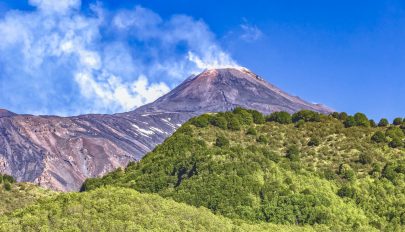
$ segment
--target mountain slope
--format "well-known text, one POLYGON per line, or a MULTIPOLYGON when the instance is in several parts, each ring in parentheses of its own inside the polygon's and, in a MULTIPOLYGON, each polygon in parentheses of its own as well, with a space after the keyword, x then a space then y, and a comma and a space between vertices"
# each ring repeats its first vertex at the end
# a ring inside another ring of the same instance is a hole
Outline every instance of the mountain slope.
MULTIPOLYGON (((405 231, 405 146, 391 141, 405 141, 405 128, 397 126, 382 127, 357 126, 345 127, 343 122, 331 117, 308 112, 301 112, 293 115, 292 121, 282 120, 274 113, 265 124, 255 112, 238 109, 233 112, 204 115, 194 118, 180 128, 172 136, 137 163, 132 163, 125 170, 119 169, 102 178, 86 180, 83 190, 89 190, 108 185, 133 188, 142 192, 150 192, 198 207, 203 206, 209 208, 213 212, 227 217, 257 222, 269 222, 278 224, 301 225, 326 225, 333 231, 370 231, 374 230, 391 231, 405 231)), ((358 126, 362 119, 356 115, 358 126)))
POLYGON ((2 111, 5 117, 0 117, 0 172, 10 174, 20 181, 27 181, 37 183, 42 186, 58 190, 67 191, 78 190, 85 179, 102 175, 118 167, 123 167, 130 161, 138 160, 175 131, 179 126, 190 118, 203 113, 230 110, 238 106, 259 110, 264 113, 280 110, 292 112, 302 109, 309 109, 328 114, 329 109, 319 105, 314 105, 287 94, 261 79, 251 72, 244 69, 215 69, 206 71, 201 74, 187 80, 168 94, 149 104, 130 112, 111 115, 100 115, 96 114, 71 117, 15 115, 7 111, 2 111))
POLYGON ((0 118, 3 117, 8 117, 16 115, 15 113, 8 111, 4 109, 0 109, 0 118))

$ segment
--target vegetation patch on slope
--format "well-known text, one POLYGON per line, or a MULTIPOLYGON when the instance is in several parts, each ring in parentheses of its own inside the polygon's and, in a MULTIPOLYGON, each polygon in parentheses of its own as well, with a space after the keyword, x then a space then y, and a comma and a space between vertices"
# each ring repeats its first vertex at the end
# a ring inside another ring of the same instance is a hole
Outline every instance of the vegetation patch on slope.
POLYGON ((55 193, 38 187, 33 184, 27 183, 16 183, 14 179, 10 176, 6 175, 0 175, 0 215, 10 212, 16 209, 22 208, 33 203, 39 198, 51 195, 55 193))
POLYGON ((309 227, 285 226, 266 224, 260 224, 254 225, 232 220, 224 217, 215 215, 205 208, 197 208, 181 203, 166 199, 154 194, 142 194, 134 190, 129 189, 108 187, 84 193, 62 193, 56 196, 41 199, 35 204, 0 217, 0 231, 123 231, 218 231, 222 232, 231 231, 284 231, 288 232, 299 231, 324 231, 325 228, 319 227, 313 228, 309 227))
POLYGON ((87 180, 83 187, 85 191, 108 185, 129 187, 142 192, 153 193, 198 207, 203 206, 215 213, 230 218, 258 223, 265 222, 289 225, 325 225, 332 230, 364 230, 369 231, 373 229, 395 231, 404 230, 405 218, 405 200, 404 123, 378 125, 360 113, 353 116, 337 113, 327 116, 308 111, 302 111, 293 115, 283 112, 278 112, 266 117, 256 111, 238 108, 231 112, 202 115, 191 120, 180 128, 175 134, 137 163, 132 163, 125 169, 119 169, 101 178, 87 180))

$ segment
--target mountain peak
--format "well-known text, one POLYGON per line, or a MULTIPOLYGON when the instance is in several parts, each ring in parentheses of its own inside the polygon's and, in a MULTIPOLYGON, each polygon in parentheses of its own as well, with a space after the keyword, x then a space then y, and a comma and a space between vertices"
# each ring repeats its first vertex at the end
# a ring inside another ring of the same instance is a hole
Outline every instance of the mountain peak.
POLYGON ((188 79, 169 93, 163 96, 154 102, 139 108, 134 111, 152 113, 161 112, 187 112, 196 115, 207 112, 215 112, 231 110, 239 106, 245 108, 254 109, 266 114, 276 111, 284 111, 292 113, 304 109, 325 113, 331 113, 330 109, 320 105, 312 104, 303 100, 298 97, 292 96, 279 89, 248 69, 241 67, 233 68, 220 68, 206 69, 201 73, 188 79))

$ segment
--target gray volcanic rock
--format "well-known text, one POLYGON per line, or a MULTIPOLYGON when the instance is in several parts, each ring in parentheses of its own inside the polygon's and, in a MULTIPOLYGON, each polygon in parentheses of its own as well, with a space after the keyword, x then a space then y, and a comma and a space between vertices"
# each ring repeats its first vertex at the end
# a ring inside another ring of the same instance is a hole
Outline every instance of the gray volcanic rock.
POLYGON ((12 175, 19 181, 27 181, 37 183, 42 186, 63 191, 78 191, 85 178, 100 176, 116 168, 125 166, 128 162, 137 160, 160 144, 178 128, 183 123, 192 117, 204 113, 231 110, 237 106, 258 110, 264 113, 283 110, 291 113, 303 109, 308 109, 328 114, 331 110, 323 106, 311 104, 300 99, 287 94, 268 83, 246 69, 213 69, 189 78, 176 88, 152 103, 148 104, 130 112, 111 115, 104 115, 94 114, 71 117, 17 115, 5 110, 0 110, 0 172, 12 175))
POLYGON ((259 76, 244 68, 234 69, 214 69, 208 70, 194 77, 190 78, 169 93, 152 103, 139 108, 136 112, 157 112, 161 111, 180 112, 190 112, 194 114, 201 114, 207 112, 215 112, 231 110, 236 107, 240 106, 245 108, 254 109, 266 114, 276 111, 285 111, 291 113, 304 109, 307 109, 323 113, 330 113, 332 110, 322 105, 309 103, 297 97, 291 96, 262 79, 259 76))

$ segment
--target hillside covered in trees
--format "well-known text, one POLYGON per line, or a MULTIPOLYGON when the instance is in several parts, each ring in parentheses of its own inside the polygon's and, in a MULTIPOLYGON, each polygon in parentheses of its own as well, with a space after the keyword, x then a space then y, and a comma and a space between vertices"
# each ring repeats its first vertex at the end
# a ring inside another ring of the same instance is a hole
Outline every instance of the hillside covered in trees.
POLYGON ((237 108, 232 112, 206 114, 192 119, 181 127, 176 133, 137 163, 131 163, 124 169, 118 169, 101 178, 88 179, 83 185, 81 193, 57 193, 43 190, 31 185, 16 183, 9 177, 2 178, 1 197, 9 199, 0 205, 0 231, 137 231, 142 230, 197 231, 405 231, 405 123, 403 118, 397 118, 391 123, 384 119, 376 123, 360 113, 350 116, 344 113, 334 113, 328 116, 309 111, 301 111, 292 115, 281 111, 267 116, 255 111, 237 108))
POLYGON ((198 208, 163 198, 155 194, 140 193, 131 189, 108 187, 84 193, 62 193, 52 197, 42 198, 34 204, 4 216, 0 217, 0 231, 118 231, 216 231, 220 232, 235 231, 281 231, 290 232, 324 230, 321 226, 313 228, 308 226, 304 227, 283 225, 276 225, 267 223, 253 224, 242 221, 233 220, 214 214, 205 208, 198 208))
POLYGON ((309 111, 302 111, 292 115, 282 112, 274 113, 269 116, 264 116, 258 112, 239 108, 231 112, 204 115, 194 118, 184 125, 171 137, 146 156, 138 163, 131 163, 125 170, 119 169, 102 178, 88 179, 82 189, 86 191, 108 185, 133 188, 140 192, 153 193, 198 207, 203 206, 215 213, 229 218, 258 223, 265 222, 289 225, 325 225, 333 231, 349 230, 371 230, 400 231, 405 229, 405 174, 404 123, 403 119, 396 119, 392 125, 382 120, 378 124, 359 113, 353 116, 342 113, 337 113, 327 116, 309 111))

